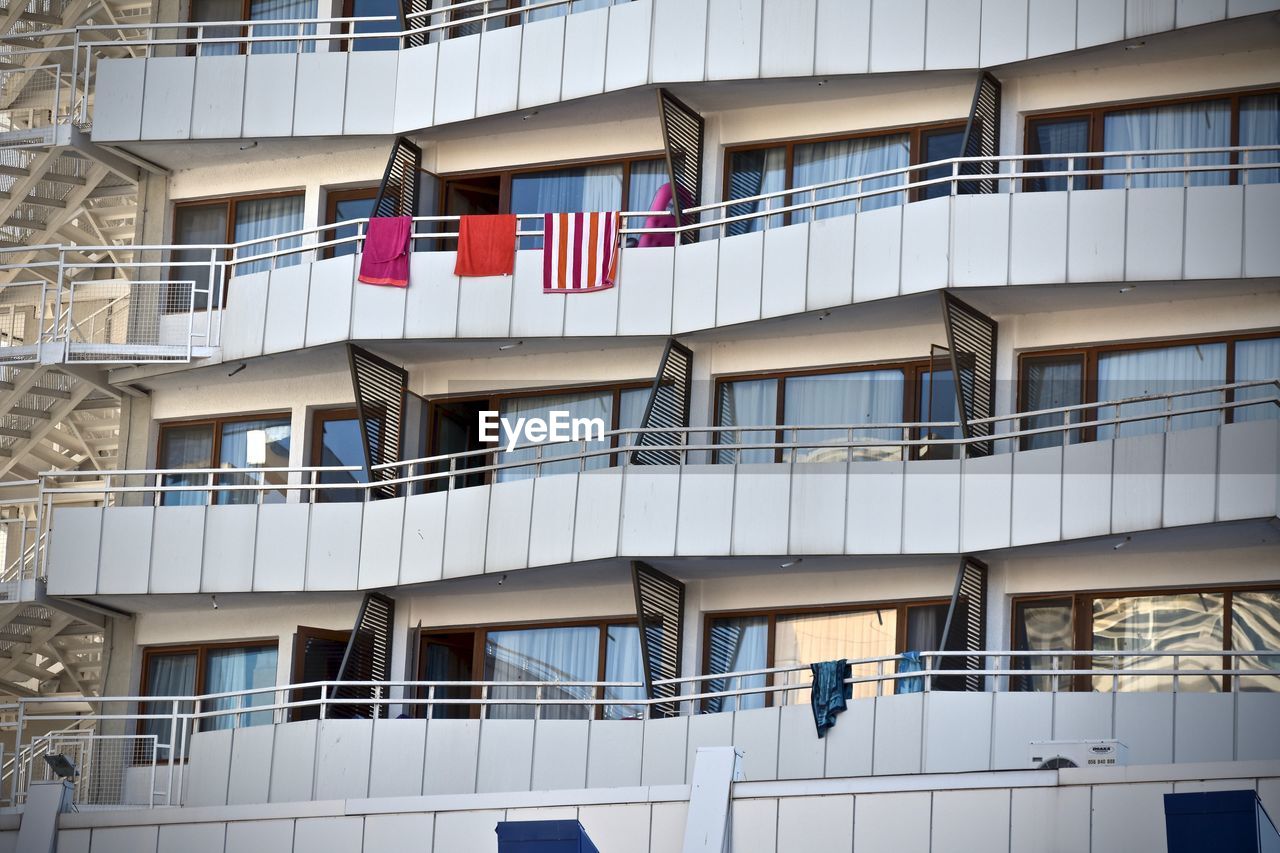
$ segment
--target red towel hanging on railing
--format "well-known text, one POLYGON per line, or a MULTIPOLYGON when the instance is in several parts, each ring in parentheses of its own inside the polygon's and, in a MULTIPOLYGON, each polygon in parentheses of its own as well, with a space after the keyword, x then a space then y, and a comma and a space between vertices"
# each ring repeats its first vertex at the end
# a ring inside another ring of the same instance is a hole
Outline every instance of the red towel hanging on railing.
POLYGON ((364 242, 358 281, 369 284, 402 287, 408 286, 409 247, 412 230, 412 218, 408 216, 395 217, 375 217, 370 219, 364 242))
POLYGON ((460 216, 457 256, 455 266, 455 275, 467 277, 494 276, 508 276, 513 274, 516 241, 517 219, 514 214, 460 216))

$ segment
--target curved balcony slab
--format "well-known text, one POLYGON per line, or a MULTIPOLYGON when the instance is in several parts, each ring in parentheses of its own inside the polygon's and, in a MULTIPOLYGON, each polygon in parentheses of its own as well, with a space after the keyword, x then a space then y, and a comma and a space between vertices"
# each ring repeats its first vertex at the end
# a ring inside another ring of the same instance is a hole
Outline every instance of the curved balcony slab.
POLYGON ((920 774, 1028 770, 1029 741, 1118 739, 1127 746, 1131 765, 1280 760, 1280 737, 1268 720, 1280 711, 1280 693, 965 693, 935 692, 856 698, 823 740, 815 737, 812 711, 807 704, 646 720, 515 720, 499 719, 323 720, 201 732, 193 735, 184 806, 228 806, 228 780, 263 780, 257 803, 689 784, 698 747, 732 745, 743 753, 742 770, 746 782, 920 774))
POLYGON ((1172 0, 1061 0, 1052 3, 1030 0, 635 0, 629 2, 398 51, 330 52, 103 59, 98 62, 92 137, 99 142, 401 133, 650 84, 985 68, 1278 9, 1278 0, 1185 3, 1172 0))
POLYGON ((540 477, 365 503, 55 508, 48 571, 48 593, 66 596, 371 589, 603 559, 793 555, 957 554, 1190 525, 1276 517, 1280 471, 1280 420, 1271 419, 956 460, 620 467, 540 477))
POLYGON ((623 250, 617 288, 588 294, 543 294, 541 251, 520 250, 513 277, 457 279, 453 251, 413 253, 407 290, 357 284, 358 256, 346 256, 232 278, 222 324, 222 356, 229 361, 348 340, 669 336, 940 289, 1055 284, 1261 278, 1280 276, 1280 245, 1270 235, 1280 217, 1280 184, 973 195, 946 197, 675 247, 623 250))

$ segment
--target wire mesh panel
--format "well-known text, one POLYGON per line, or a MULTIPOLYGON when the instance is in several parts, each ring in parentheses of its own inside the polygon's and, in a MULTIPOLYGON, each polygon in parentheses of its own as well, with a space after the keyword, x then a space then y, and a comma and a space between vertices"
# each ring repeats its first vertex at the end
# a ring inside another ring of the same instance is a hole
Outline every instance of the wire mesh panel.
MULTIPOLYGON (((985 648, 987 573, 986 564, 966 554, 961 560, 956 583, 948 610, 943 635, 944 650, 979 652, 985 648)), ((953 680, 949 677, 935 678, 935 688, 980 691, 985 690, 985 677, 979 674, 966 674, 953 680)), ((960 658, 965 670, 980 670, 984 668, 982 654, 960 658)))
POLYGON ((33 739, 26 752, 26 782, 55 781, 60 778, 59 757, 66 761, 60 766, 72 774, 67 780, 72 782, 74 803, 80 808, 95 807, 152 806, 162 792, 157 790, 158 766, 163 763, 168 766, 167 745, 158 745, 156 735, 101 735, 91 731, 54 733, 33 739))
POLYGON ((166 281, 90 280, 65 286, 48 342, 65 343, 67 361, 99 363, 132 363, 185 361, 190 359, 192 339, 207 334, 208 315, 201 311, 200 328, 196 328, 195 309, 199 289, 192 281, 166 281))
POLYGON ((376 217, 415 216, 418 196, 422 154, 421 149, 402 135, 395 140, 385 171, 376 196, 372 215, 376 217))
MULTIPOLYGON (((994 417, 995 367, 998 326, 995 321, 947 292, 942 292, 942 300, 952 375, 955 386, 963 436, 968 439, 992 436, 991 421, 977 422, 994 417)), ((994 447, 991 439, 965 444, 966 455, 973 457, 990 455, 994 447)))
MULTIPOLYGON (((702 155, 705 127, 704 120, 698 113, 665 90, 658 91, 662 131, 669 180, 673 189, 672 196, 677 221, 682 225, 691 225, 697 221, 697 214, 685 213, 685 209, 699 205, 702 175, 702 155)), ((682 243, 696 242, 698 236, 696 230, 681 231, 680 239, 682 243)))
MULTIPOLYGON (((993 158, 999 155, 1001 92, 1000 82, 989 73, 984 71, 979 76, 964 135, 961 150, 962 157, 976 157, 993 158)), ((999 164, 991 158, 981 162, 961 164, 960 175, 978 175, 997 174, 999 164)), ((957 189, 961 193, 993 193, 998 191, 998 180, 962 181, 957 189)))
MULTIPOLYGON (((651 699, 674 699, 678 694, 678 685, 669 683, 655 685, 655 681, 679 678, 681 671, 680 651, 682 647, 683 610, 685 589, 682 583, 639 561, 632 561, 632 571, 647 697, 651 699)), ((654 705, 655 716, 675 716, 679 711, 675 701, 654 705)))
MULTIPOLYGON (((338 681, 390 681, 390 663, 392 644, 392 628, 394 617, 394 600, 380 593, 368 593, 364 599, 337 675, 338 681)), ((329 717, 386 717, 387 705, 376 701, 368 705, 358 704, 333 705, 329 717)), ((374 700, 385 700, 388 688, 371 685, 366 688, 350 685, 344 685, 335 689, 334 696, 340 699, 368 698, 374 700)))
POLYGON ((5 135, 5 145, 34 145, 47 144, 50 139, 50 129, 56 125, 60 108, 61 89, 58 65, 48 65, 31 68, 13 68, 0 71, 0 134, 5 135))
MULTIPOLYGON (((673 338, 668 340, 649 397, 641 423, 644 429, 688 427, 689 422, 693 353, 673 338)), ((631 464, 679 464, 681 459, 680 451, 673 449, 632 451, 631 464)), ((636 447, 674 446, 680 444, 682 432, 646 432, 640 434, 636 447)))
MULTIPOLYGON (((371 482, 394 480, 397 476, 397 470, 392 468, 373 470, 374 465, 399 462, 404 411, 404 404, 408 378, 406 371, 362 348, 348 344, 349 358, 360 430, 364 446, 366 467, 371 482)), ((396 497, 401 490, 394 482, 375 487, 370 494, 374 499, 396 497)))

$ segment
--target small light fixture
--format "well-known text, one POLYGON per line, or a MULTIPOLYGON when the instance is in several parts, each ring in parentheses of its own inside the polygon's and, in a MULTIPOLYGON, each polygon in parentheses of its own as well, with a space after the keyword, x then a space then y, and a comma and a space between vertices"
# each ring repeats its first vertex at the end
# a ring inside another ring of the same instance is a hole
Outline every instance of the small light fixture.
POLYGON ((219 606, 216 599, 216 595, 211 595, 211 602, 213 610, 218 610, 219 606))
POLYGON ((1118 542, 1113 546, 1113 550, 1119 550, 1123 548, 1132 541, 1132 536, 1130 535, 1118 542))
POLYGON ((534 110, 530 112, 523 115, 522 118, 523 121, 527 121, 533 118, 539 114, 539 110, 534 110))
POLYGON ((507 574, 502 574, 499 578, 497 582, 498 586, 502 586, 505 582, 507 578, 507 574))
POLYGON ((819 314, 818 313, 817 319, 820 321, 824 320, 830 317, 832 313, 830 310, 825 310, 819 314))
POLYGON ((228 377, 233 377, 242 371, 246 369, 247 365, 246 363, 240 363, 237 367, 228 374, 228 377))
POLYGON ((779 567, 783 569, 789 568, 803 562, 803 557, 796 557, 798 558, 781 563, 779 567))
POLYGON ((1128 51, 1138 50, 1146 46, 1146 41, 1137 41, 1125 45, 1124 49, 1128 51))
POLYGON ((829 78, 824 78, 816 82, 819 87, 825 86, 829 82, 829 78))
POLYGON ((244 151, 250 150, 257 147, 259 143, 257 140, 252 140, 240 146, 239 145, 239 150, 244 151))
POLYGON ((509 342, 498 347, 498 351, 508 351, 523 345, 523 340, 518 340, 520 341, 509 342))
POLYGON ((1137 285, 1128 285, 1119 289, 1119 293, 1126 294, 1131 292, 1137 289, 1137 285))

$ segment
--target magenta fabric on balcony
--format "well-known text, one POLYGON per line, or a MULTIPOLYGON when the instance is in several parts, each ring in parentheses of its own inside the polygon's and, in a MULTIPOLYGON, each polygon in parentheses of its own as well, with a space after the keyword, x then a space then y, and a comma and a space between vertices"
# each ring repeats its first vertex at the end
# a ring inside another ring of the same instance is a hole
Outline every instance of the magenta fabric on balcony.
MULTIPOLYGON (((657 191, 648 209, 660 215, 650 215, 645 220, 644 227, 648 229, 653 228, 674 228, 677 224, 675 217, 671 210, 673 199, 673 195, 670 183, 664 183, 657 191)), ((639 240, 638 247, 667 247, 674 246, 675 240, 675 233, 644 233, 639 240)))
POLYGON ((581 293, 611 288, 615 282, 619 252, 619 226, 620 214, 616 212, 592 212, 588 213, 549 213, 544 215, 544 231, 543 252, 545 293, 581 293))
POLYGON ((375 217, 370 219, 368 230, 364 243, 358 280, 368 284, 401 287, 408 286, 409 245, 412 228, 411 216, 396 217, 375 217))

